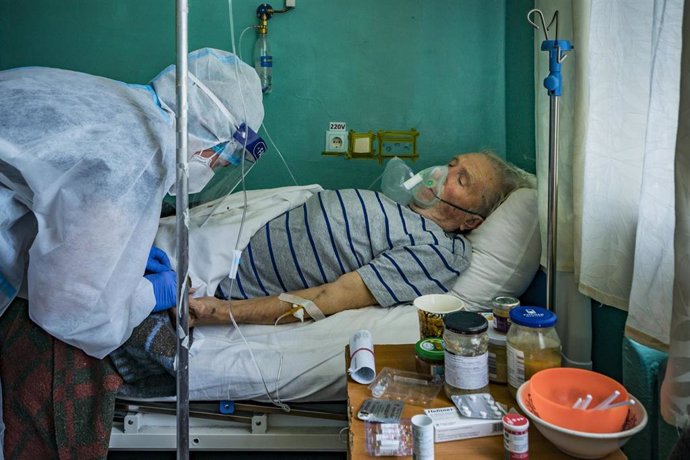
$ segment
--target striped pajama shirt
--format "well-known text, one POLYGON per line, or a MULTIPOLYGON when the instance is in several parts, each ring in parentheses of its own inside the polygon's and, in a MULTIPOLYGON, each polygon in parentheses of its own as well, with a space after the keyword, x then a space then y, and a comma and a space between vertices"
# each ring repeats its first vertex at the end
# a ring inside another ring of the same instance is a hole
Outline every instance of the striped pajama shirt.
POLYGON ((345 273, 357 271, 379 305, 384 307, 411 301, 420 295, 447 292, 460 274, 469 266, 471 255, 470 244, 462 235, 445 232, 432 221, 374 191, 349 189, 321 191, 301 205, 271 220, 253 236, 243 252, 233 291, 229 297, 230 279, 221 283, 221 289, 226 297, 237 299, 273 295, 332 282, 345 273))

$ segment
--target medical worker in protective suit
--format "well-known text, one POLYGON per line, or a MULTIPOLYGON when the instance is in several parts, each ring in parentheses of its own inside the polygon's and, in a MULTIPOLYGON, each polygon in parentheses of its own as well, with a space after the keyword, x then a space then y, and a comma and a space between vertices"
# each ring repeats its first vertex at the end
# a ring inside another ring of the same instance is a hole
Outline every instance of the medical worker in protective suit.
MULTIPOLYGON (((175 67, 170 65, 147 85, 131 85, 78 72, 38 67, 12 69, 0 73, 0 315, 12 304, 22 304, 33 322, 54 337, 96 358, 103 358, 128 338, 132 331, 150 312, 175 306, 175 278, 165 256, 152 247, 165 193, 174 192, 176 145, 175 114, 176 106, 175 67)), ((199 192, 212 177, 216 168, 227 164, 227 154, 237 148, 236 132, 243 123, 256 132, 263 119, 261 88, 255 71, 228 52, 204 48, 189 55, 189 192, 199 192)), ((11 328, 0 328, 1 366, 3 378, 11 369, 5 353, 11 339, 11 328)), ((6 406, 12 389, 5 385, 6 406)))

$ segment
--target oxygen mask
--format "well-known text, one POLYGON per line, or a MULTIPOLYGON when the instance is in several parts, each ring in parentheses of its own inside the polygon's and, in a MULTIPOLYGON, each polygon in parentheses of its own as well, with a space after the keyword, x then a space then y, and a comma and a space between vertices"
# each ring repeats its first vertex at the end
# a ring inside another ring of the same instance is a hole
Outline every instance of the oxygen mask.
POLYGON ((424 169, 408 180, 403 183, 403 187, 409 189, 412 195, 412 202, 419 207, 424 208, 428 208, 433 206, 439 202, 442 195, 444 186, 448 175, 448 166, 445 165, 441 166, 434 166, 424 169))
POLYGON ((448 166, 433 166, 425 169, 415 174, 409 166, 402 160, 396 157, 388 162, 384 171, 382 179, 382 192, 388 197, 402 205, 408 205, 412 203, 421 208, 429 208, 439 202, 448 173, 448 166))

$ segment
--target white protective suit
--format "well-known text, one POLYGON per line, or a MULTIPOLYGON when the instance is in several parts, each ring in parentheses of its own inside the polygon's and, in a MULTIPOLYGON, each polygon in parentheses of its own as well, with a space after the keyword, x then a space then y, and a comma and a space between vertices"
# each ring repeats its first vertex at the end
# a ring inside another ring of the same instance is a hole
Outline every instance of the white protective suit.
MULTIPOLYGON (((47 68, 21 68, 0 72, 0 315, 17 294, 28 297, 30 318, 52 335, 100 359, 123 343, 156 304, 151 283, 143 277, 148 254, 157 231, 162 199, 175 183, 175 67, 170 65, 148 85, 133 85, 76 72, 47 68)), ((189 70, 217 97, 216 101, 190 80, 189 87, 189 154, 229 141, 242 121, 257 132, 263 118, 261 86, 256 72, 229 52, 203 48, 189 55, 189 70), (230 112, 235 123, 229 122, 224 107, 230 112)))

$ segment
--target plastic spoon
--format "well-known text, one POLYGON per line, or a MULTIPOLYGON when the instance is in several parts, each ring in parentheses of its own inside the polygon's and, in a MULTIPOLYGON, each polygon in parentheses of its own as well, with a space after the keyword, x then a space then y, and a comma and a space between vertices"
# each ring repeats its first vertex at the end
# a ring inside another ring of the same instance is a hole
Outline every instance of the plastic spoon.
POLYGON ((620 395, 620 391, 616 390, 614 390, 614 392, 608 397, 595 407, 594 408, 593 410, 601 410, 605 409, 620 395))
POLYGON ((617 403, 611 404, 603 408, 602 409, 602 410, 631 405, 631 406, 636 404, 634 400, 630 399, 627 399, 629 400, 619 402, 617 403))
POLYGON ((582 403, 580 407, 580 409, 585 410, 587 409, 591 402, 593 398, 591 394, 587 394, 586 397, 582 403))

